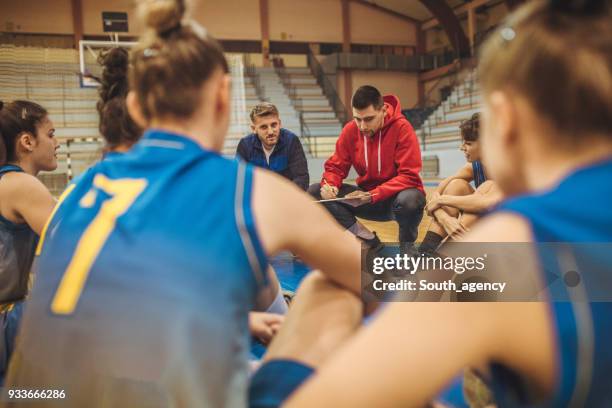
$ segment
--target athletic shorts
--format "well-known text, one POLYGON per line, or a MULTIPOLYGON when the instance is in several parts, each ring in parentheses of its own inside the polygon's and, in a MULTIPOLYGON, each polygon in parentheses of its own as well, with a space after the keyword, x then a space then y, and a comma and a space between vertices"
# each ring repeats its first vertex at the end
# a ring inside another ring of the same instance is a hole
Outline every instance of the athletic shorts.
POLYGON ((313 368, 293 360, 276 359, 268 361, 257 370, 251 378, 249 389, 249 408, 271 408, 278 407, 298 388, 309 378, 314 371, 313 368))
MULTIPOLYGON (((296 390, 315 372, 313 368, 293 360, 276 359, 268 361, 257 370, 251 378, 249 389, 249 408, 275 408, 281 406, 288 398, 296 390)), ((470 408, 464 396, 464 376, 459 374, 435 400, 442 405, 455 408, 470 408)))
POLYGON ((11 356, 14 349, 16 336, 23 310, 23 302, 22 301, 16 303, 7 311, 0 312, 0 387, 4 382, 4 378, 5 378, 11 356))

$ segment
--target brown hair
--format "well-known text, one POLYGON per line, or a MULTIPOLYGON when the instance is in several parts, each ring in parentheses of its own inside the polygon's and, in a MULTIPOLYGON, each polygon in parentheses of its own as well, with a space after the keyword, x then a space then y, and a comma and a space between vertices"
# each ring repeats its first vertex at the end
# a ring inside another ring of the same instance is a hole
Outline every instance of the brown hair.
POLYGON ((137 142, 142 134, 142 129, 131 119, 126 106, 126 99, 129 89, 127 75, 129 63, 129 55, 126 49, 117 47, 101 53, 97 62, 103 66, 102 76, 100 80, 99 99, 96 106, 100 117, 99 128, 100 132, 105 139, 109 149, 113 149, 122 144, 130 146, 137 142))
POLYGON ((523 96, 536 111, 571 141, 567 136, 610 134, 609 129, 612 122, 612 24, 609 0, 566 0, 548 1, 538 0, 527 3, 509 16, 484 44, 479 65, 479 75, 484 92, 489 93, 495 90, 505 89, 523 96))
POLYGON ((460 125, 461 136, 463 140, 473 142, 478 140, 479 136, 479 123, 480 113, 474 113, 470 119, 463 121, 460 125))
POLYGON ((357 89, 352 97, 351 103, 352 107, 361 110, 368 108, 369 106, 373 106, 375 110, 380 110, 384 104, 383 98, 379 90, 372 86, 368 85, 364 85, 357 89))
POLYGON ((20 134, 25 132, 29 133, 36 138, 37 134, 37 127, 48 115, 47 111, 41 106, 33 102, 22 100, 17 100, 7 104, 0 101, 0 165, 17 160, 16 147, 16 142, 20 134))
POLYGON ((255 119, 260 117, 264 117, 273 115, 279 117, 279 113, 277 108, 274 104, 267 102, 263 102, 258 104, 253 107, 250 113, 250 118, 252 123, 255 123, 255 119))
POLYGON ((201 103, 201 87, 216 70, 220 69, 225 73, 229 72, 228 65, 219 43, 206 34, 205 30, 196 23, 183 18, 186 9, 184 0, 148 0, 141 2, 139 13, 147 29, 132 55, 132 68, 130 72, 130 86, 137 94, 144 117, 149 120, 153 117, 171 116, 177 118, 189 118, 201 103))

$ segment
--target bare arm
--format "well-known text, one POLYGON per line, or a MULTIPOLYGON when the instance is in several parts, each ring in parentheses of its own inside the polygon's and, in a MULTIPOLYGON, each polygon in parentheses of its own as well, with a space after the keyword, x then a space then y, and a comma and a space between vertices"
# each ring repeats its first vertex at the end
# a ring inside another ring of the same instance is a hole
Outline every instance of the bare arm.
POLYGON ((489 180, 482 184, 473 194, 462 196, 443 195, 438 198, 440 206, 450 206, 469 213, 479 214, 491 208, 503 198, 502 192, 493 181, 489 180))
MULTIPOLYGON (((421 406, 434 399, 446 384, 465 367, 481 367, 493 360, 504 364, 522 375, 545 394, 551 392, 554 380, 554 340, 547 305, 542 303, 400 303, 390 303, 375 321, 361 330, 318 369, 317 373, 291 397, 286 407, 328 406, 341 407, 375 406, 380 407, 421 406), (351 392, 346 392, 346 384, 351 384, 351 392)), ((501 214, 485 219, 469 234, 468 239, 474 242, 496 241, 523 242, 530 240, 530 232, 525 222, 517 216, 501 214)))
POLYGON ((44 185, 36 178, 30 175, 23 173, 10 173, 3 177, 5 185, 4 190, 11 199, 8 203, 7 211, 11 220, 20 223, 24 222, 30 226, 39 236, 56 203, 56 201, 44 185))
POLYGON ((288 250, 298 255, 310 266, 320 270, 330 279, 357 294, 360 292, 360 243, 350 234, 345 232, 322 206, 313 202, 312 198, 292 183, 273 173, 258 169, 255 173, 254 183, 253 210, 257 221, 258 233, 265 251, 270 256, 282 250, 288 250))

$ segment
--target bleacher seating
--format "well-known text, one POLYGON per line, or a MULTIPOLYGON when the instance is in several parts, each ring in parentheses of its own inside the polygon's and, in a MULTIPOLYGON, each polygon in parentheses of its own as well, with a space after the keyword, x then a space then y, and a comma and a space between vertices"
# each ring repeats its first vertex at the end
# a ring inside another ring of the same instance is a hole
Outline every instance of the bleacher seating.
POLYGON ((286 67, 279 70, 282 81, 294 107, 302 117, 304 128, 304 139, 308 140, 310 152, 314 157, 328 157, 334 150, 336 141, 342 129, 342 125, 338 119, 329 101, 323 92, 315 77, 308 67, 300 68, 286 67))
MULTIPOLYGON (((18 99, 26 99, 39 103, 48 110, 56 128, 56 135, 60 143, 58 154, 58 169, 41 177, 52 191, 60 192, 68 181, 79 174, 101 157, 103 142, 98 129, 98 115, 96 110, 97 88, 81 88, 81 82, 78 51, 70 49, 31 47, 20 47, 12 45, 0 45, 0 100, 7 101, 18 99)), ((237 142, 245 133, 245 125, 232 125, 229 130, 229 134, 223 152, 233 156, 237 142)), ((245 80, 245 100, 247 109, 260 100, 252 79, 246 75, 245 80)), ((93 55, 86 53, 85 58, 90 73, 99 76, 101 69, 96 63, 93 55)))
MULTIPOLYGON (((249 132, 248 125, 244 124, 237 124, 231 123, 228 131, 222 153, 229 156, 234 156, 238 142, 245 134, 249 132)), ((253 106, 259 102, 261 98, 255 86, 254 78, 248 75, 244 75, 245 99, 245 107, 248 114, 253 106)))
POLYGON ((6 101, 25 99, 39 103, 47 109, 56 127, 56 135, 60 143, 60 148, 58 152, 59 163, 57 171, 40 176, 54 193, 61 192, 67 181, 87 167, 100 157, 102 141, 99 135, 97 113, 95 107, 97 96, 96 89, 80 87, 80 81, 78 59, 78 51, 71 49, 29 47, 18 47, 10 45, 0 45, 0 99, 6 101))
MULTIPOLYGON (((476 72, 470 72, 462 82, 454 88, 447 98, 431 113, 417 132, 420 138, 424 164, 429 160, 439 163, 443 156, 446 164, 453 168, 455 160, 460 164, 462 156, 459 150, 461 139, 459 126, 462 121, 469 119, 472 115, 480 110, 480 90, 476 80, 476 72), (449 160, 448 152, 459 159, 449 160)), ((428 176, 444 177, 449 174, 441 174, 439 167, 436 174, 431 173, 433 166, 428 169, 428 176)))
MULTIPOLYGON (((53 191, 61 191, 61 184, 66 183, 100 158, 103 144, 98 129, 98 117, 96 109, 97 88, 81 88, 77 50, 59 49, 0 45, 0 100, 28 99, 39 103, 47 108, 56 127, 56 134, 60 142, 58 170, 41 177, 53 191)), ((309 68, 292 68, 247 70, 244 80, 245 90, 245 104, 248 112, 258 101, 269 100, 278 105, 284 125, 299 135, 303 129, 302 139, 308 155, 315 158, 327 158, 333 151, 342 126, 329 102, 309 68)), ((435 177, 439 174, 439 159, 435 153, 442 149, 457 149, 460 141, 458 124, 477 111, 480 99, 478 87, 474 82, 474 75, 470 74, 429 117, 418 132, 421 138, 424 155, 423 175, 435 177)), ((223 150, 223 154, 234 155, 238 140, 249 130, 243 125, 231 125, 223 150)), ((94 56, 87 54, 86 59, 95 71, 94 56)))
POLYGON ((422 138, 425 149, 430 150, 449 148, 458 148, 461 140, 460 135, 459 126, 462 121, 470 118, 472 114, 480 111, 480 92, 478 84, 475 81, 475 73, 470 73, 463 82, 454 88, 451 93, 427 119, 423 124, 420 130, 420 134, 422 138))

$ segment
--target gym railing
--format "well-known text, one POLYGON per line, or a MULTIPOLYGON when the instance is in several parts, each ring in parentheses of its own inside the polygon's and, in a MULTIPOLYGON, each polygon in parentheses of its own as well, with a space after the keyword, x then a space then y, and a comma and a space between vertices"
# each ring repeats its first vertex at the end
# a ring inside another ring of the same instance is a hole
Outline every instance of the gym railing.
POLYGON ((312 136, 309 128, 304 119, 303 112, 298 110, 299 114, 300 128, 300 134, 303 142, 305 142, 307 150, 311 156, 316 156, 316 150, 316 138, 314 142, 314 148, 313 145, 312 136))
POLYGON ((337 93, 336 88, 328 78, 316 57, 310 51, 307 57, 308 65, 311 71, 315 77, 324 94, 327 98, 339 121, 344 125, 348 120, 346 107, 337 93))
POLYGON ((282 57, 278 56, 273 56, 273 65, 275 70, 294 109, 298 112, 300 125, 300 132, 302 143, 311 156, 316 156, 317 152, 317 138, 311 134, 311 131, 306 122, 304 117, 303 104, 298 94, 297 86, 293 85, 289 75, 285 66, 284 66, 282 57))
MULTIPOLYGON (((287 94, 295 110, 298 112, 300 124, 300 131, 303 144, 311 156, 316 157, 320 155, 320 149, 324 147, 334 146, 336 142, 330 143, 324 143, 317 136, 313 134, 307 123, 304 116, 305 112, 305 106, 298 92, 299 87, 295 85, 291 82, 291 76, 285 66, 280 56, 273 56, 273 65, 276 73, 280 79, 287 94)), ((324 94, 329 102, 336 117, 344 124, 346 120, 346 114, 344 106, 337 94, 334 87, 324 74, 322 69, 314 57, 310 53, 309 58, 309 66, 324 94)), ((308 110, 309 115, 319 111, 308 110)), ((323 110, 319 112, 327 112, 323 110)))
MULTIPOLYGON (((459 91, 452 92, 448 95, 449 105, 451 108, 459 105, 466 106, 471 109, 479 105, 480 101, 474 98, 475 89, 477 85, 477 74, 475 70, 469 74, 468 78, 463 81, 463 91, 461 96, 459 91), (464 99, 467 94, 467 105, 464 99)), ((432 114, 433 114, 438 107, 442 105, 442 120, 445 120, 447 112, 443 100, 435 104, 428 104, 432 91, 436 90, 443 77, 430 89, 423 104, 419 105, 415 105, 415 107, 434 107, 432 114)), ((439 122, 436 116, 432 117, 430 113, 425 129, 424 127, 420 132, 423 149, 425 148, 426 139, 431 138, 432 121, 434 128, 439 122)), ((474 52, 486 40, 489 35, 495 31, 496 26, 493 26, 485 31, 477 34, 474 44, 474 52)), ((459 84, 458 76, 459 70, 456 70, 453 74, 453 78, 450 85, 454 90, 459 84)), ((440 54, 438 50, 434 50, 433 54, 441 55, 445 60, 452 55, 449 50, 445 48, 440 54)))
POLYGON ((249 56, 246 53, 243 57, 244 70, 245 74, 249 77, 252 82, 255 89, 257 95, 260 100, 267 100, 264 96, 263 89, 260 80, 259 75, 255 66, 250 60, 249 56))
POLYGON ((432 127, 435 127, 439 122, 436 113, 440 107, 442 110, 442 119, 445 120, 447 112, 445 103, 448 99, 450 105, 451 102, 449 98, 452 98, 453 94, 458 94, 458 92, 454 92, 460 83, 459 78, 459 74, 461 67, 460 60, 455 60, 453 63, 454 65, 449 72, 451 77, 450 84, 446 86, 451 89, 451 92, 445 97, 435 100, 432 96, 435 91, 439 91, 440 86, 445 80, 449 80, 447 75, 438 79, 425 95, 423 101, 416 104, 410 109, 412 110, 421 109, 428 112, 422 123, 426 126, 421 126, 419 134, 421 141, 422 149, 425 150, 429 139, 431 138, 432 127))

